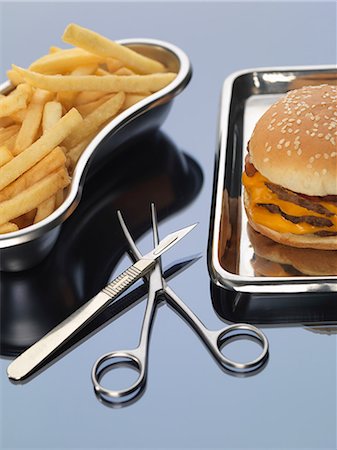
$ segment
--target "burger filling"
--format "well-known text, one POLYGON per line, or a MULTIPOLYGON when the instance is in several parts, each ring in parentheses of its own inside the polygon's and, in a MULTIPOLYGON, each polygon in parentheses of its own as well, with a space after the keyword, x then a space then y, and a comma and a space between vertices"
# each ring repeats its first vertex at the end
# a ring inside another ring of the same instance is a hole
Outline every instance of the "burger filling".
POLYGON ((312 234, 323 237, 333 236, 337 236, 337 196, 331 195, 323 197, 308 196, 294 192, 273 183, 259 173, 254 166, 249 160, 249 155, 246 156, 245 170, 242 181, 249 196, 251 207, 251 215, 254 222, 265 226, 278 232, 298 234, 312 234))

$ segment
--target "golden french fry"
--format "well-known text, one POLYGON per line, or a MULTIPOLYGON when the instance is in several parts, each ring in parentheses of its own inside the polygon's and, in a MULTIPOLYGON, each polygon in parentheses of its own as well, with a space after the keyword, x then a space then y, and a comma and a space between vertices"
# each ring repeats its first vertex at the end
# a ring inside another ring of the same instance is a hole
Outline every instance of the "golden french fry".
POLYGON ((122 110, 125 110, 130 107, 147 97, 147 96, 151 94, 128 94, 125 96, 125 100, 123 105, 122 110))
POLYGON ((95 75, 102 76, 110 75, 111 73, 108 71, 102 68, 98 68, 95 73, 95 75))
POLYGON ((23 109, 21 109, 15 112, 10 115, 11 119, 13 119, 15 123, 17 123, 21 124, 23 121, 25 117, 27 112, 27 108, 26 107, 23 109))
POLYGON ((88 103, 82 105, 76 106, 76 108, 84 118, 89 114, 93 112, 96 109, 102 104, 111 98, 111 97, 116 94, 109 94, 102 97, 95 101, 88 103))
POLYGON ((78 94, 74 103, 74 105, 77 109, 77 106, 89 103, 97 100, 108 94, 106 92, 98 91, 83 91, 78 94))
POLYGON ((57 147, 32 167, 15 180, 0 191, 0 202, 8 199, 16 195, 21 192, 25 189, 46 176, 58 169, 65 164, 66 160, 65 155, 63 151, 60 147, 57 147))
POLYGON ((63 50, 59 47, 55 46, 51 46, 49 49, 49 54, 52 54, 63 50))
POLYGON ((0 225, 0 234, 2 234, 17 231, 19 228, 16 224, 11 222, 7 222, 2 225, 0 225))
POLYGON ((0 98, 0 117, 10 116, 12 114, 26 107, 28 101, 31 95, 32 90, 30 86, 26 84, 19 84, 14 91, 13 91, 8 95, 0 98))
POLYGON ((56 209, 63 203, 64 197, 64 192, 63 188, 59 190, 58 190, 56 194, 55 195, 55 209, 56 209))
POLYGON ((14 197, 1 203, 0 204, 0 225, 4 224, 19 216, 28 212, 34 209, 44 201, 56 193, 59 189, 64 188, 71 182, 65 169, 61 169, 56 172, 52 173, 34 184, 14 197))
POLYGON ((8 148, 7 146, 3 145, 4 146, 0 146, 0 167, 1 167, 11 160, 12 158, 13 160, 13 156, 11 152, 8 148))
POLYGON ((106 59, 78 48, 71 48, 73 49, 60 50, 42 57, 37 60, 30 65, 30 70, 35 72, 52 74, 59 73, 65 73, 70 72, 79 66, 104 63, 106 59))
POLYGON ((128 68, 124 67, 123 67, 119 69, 114 72, 115 75, 121 75, 126 76, 131 75, 135 75, 135 72, 128 68))
POLYGON ((107 58, 106 63, 107 68, 109 72, 113 73, 114 72, 122 67, 123 67, 123 63, 119 60, 115 58, 107 58))
POLYGON ((43 133, 45 132, 53 126, 61 119, 62 115, 62 105, 58 102, 54 101, 50 101, 52 102, 47 102, 44 107, 43 113, 42 124, 43 133))
POLYGON ((4 141, 2 145, 6 147, 11 153, 12 155, 13 153, 15 142, 17 137, 17 133, 16 133, 5 141, 4 141))
POLYGON ((37 211, 34 219, 34 223, 36 223, 42 220, 48 216, 54 211, 55 207, 55 195, 53 195, 53 196, 47 199, 37 206, 37 211))
POLYGON ((37 89, 34 93, 32 97, 31 101, 29 105, 24 119, 16 140, 14 148, 14 155, 18 155, 20 153, 32 144, 36 138, 39 128, 45 103, 51 100, 53 96, 53 93, 43 90, 37 89))
POLYGON ((6 74, 7 74, 8 79, 10 80, 13 86, 17 86, 22 83, 24 83, 24 81, 22 77, 15 71, 11 69, 12 70, 8 70, 6 74))
POLYGON ((98 131, 99 127, 104 123, 110 118, 117 114, 123 104, 125 99, 125 95, 123 92, 119 92, 101 105, 84 119, 81 127, 77 127, 62 143, 68 148, 73 147, 79 143, 84 139, 93 133, 98 131))
MULTIPOLYGON (((58 92, 57 97, 58 102, 60 102, 66 109, 67 110, 71 109, 74 105, 74 101, 79 92, 76 91, 60 91, 62 92, 58 92)), ((71 75, 80 76, 86 75, 90 75, 96 72, 97 68, 97 64, 92 64, 90 65, 82 66, 78 67, 71 72, 71 75)))
POLYGON ((33 86, 49 90, 54 92, 59 91, 81 91, 85 90, 94 91, 117 92, 122 91, 126 93, 141 93, 145 91, 155 92, 163 88, 173 81, 176 76, 176 73, 157 73, 146 75, 133 75, 127 76, 109 75, 101 77, 93 75, 84 76, 50 75, 45 75, 21 68, 13 64, 13 68, 18 71, 25 81, 33 86))
POLYGON ((137 72, 147 74, 157 72, 164 72, 165 68, 163 64, 150 58, 144 56, 128 48, 110 40, 95 32, 75 24, 71 24, 67 26, 62 37, 63 41, 79 47, 99 56, 114 58, 120 60, 125 66, 129 67, 137 72))
POLYGON ((69 169, 70 173, 72 173, 81 155, 93 138, 95 136, 96 132, 95 132, 75 146, 69 149, 67 153, 67 165, 69 169))
POLYGON ((0 129, 0 145, 2 144, 8 139, 14 135, 18 132, 20 128, 19 125, 15 124, 15 125, 8 126, 10 127, 0 129))
POLYGON ((72 109, 55 124, 52 128, 48 130, 35 142, 29 147, 6 164, 0 168, 0 190, 1 190, 33 166, 45 156, 54 148, 59 144, 77 127, 82 123, 83 119, 76 109, 72 109))
POLYGON ((16 123, 15 122, 11 117, 3 117, 1 118, 0 119, 0 128, 7 127, 8 127, 12 125, 16 123))

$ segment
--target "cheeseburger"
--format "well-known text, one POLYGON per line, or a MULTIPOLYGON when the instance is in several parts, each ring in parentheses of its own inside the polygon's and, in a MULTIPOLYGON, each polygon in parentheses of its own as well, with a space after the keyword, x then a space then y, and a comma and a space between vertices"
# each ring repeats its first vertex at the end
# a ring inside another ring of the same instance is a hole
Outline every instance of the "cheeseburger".
POLYGON ((303 88, 289 92, 269 108, 257 123, 249 142, 243 177, 245 207, 250 225, 257 231, 277 242, 295 247, 333 250, 337 248, 337 85, 304 86, 303 88))

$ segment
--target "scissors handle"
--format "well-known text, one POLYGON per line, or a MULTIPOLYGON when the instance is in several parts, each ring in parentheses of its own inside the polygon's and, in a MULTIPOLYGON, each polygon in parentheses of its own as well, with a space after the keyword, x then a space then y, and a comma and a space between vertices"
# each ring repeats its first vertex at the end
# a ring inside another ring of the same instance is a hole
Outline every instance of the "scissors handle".
POLYGON ((98 395, 108 397, 113 400, 122 401, 129 400, 138 396, 144 387, 146 382, 146 352, 145 354, 139 346, 136 350, 132 350, 114 351, 101 356, 95 363, 92 369, 91 376, 95 392, 98 395), (113 390, 105 387, 100 383, 106 371, 123 366, 130 367, 138 372, 138 378, 129 388, 118 390, 113 390))
POLYGON ((228 326, 218 331, 214 331, 207 329, 201 321, 192 311, 175 293, 170 287, 166 285, 165 290, 167 300, 170 306, 182 316, 193 328, 209 349, 219 364, 223 367, 229 370, 242 373, 252 371, 257 369, 263 365, 267 358, 269 349, 268 341, 263 332, 253 325, 241 323, 228 326), (244 362, 238 362, 225 357, 221 350, 227 340, 235 336, 243 336, 255 338, 261 344, 262 350, 258 357, 250 361, 244 362))

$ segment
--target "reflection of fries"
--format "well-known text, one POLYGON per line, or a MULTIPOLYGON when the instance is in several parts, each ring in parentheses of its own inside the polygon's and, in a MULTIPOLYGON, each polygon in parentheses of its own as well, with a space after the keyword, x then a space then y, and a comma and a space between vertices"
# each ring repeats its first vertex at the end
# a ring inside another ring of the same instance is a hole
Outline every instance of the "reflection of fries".
POLYGON ((98 76, 92 75, 87 76, 45 75, 21 68, 17 66, 13 65, 13 67, 24 79, 28 83, 35 87, 52 91, 77 91, 90 90, 109 92, 118 92, 120 91, 134 93, 141 93, 146 91, 155 92, 165 87, 176 77, 176 73, 158 73, 146 75, 136 75, 122 76, 116 75, 98 76))
POLYGON ((70 182, 68 174, 73 174, 76 164, 88 145, 96 135, 108 122, 131 106, 164 87, 176 77, 176 73, 168 73, 163 64, 84 28, 72 24, 64 32, 64 41, 72 43, 77 47, 65 50, 58 47, 50 47, 49 53, 32 63, 28 70, 15 66, 6 73, 14 89, 7 95, 0 94, 0 233, 13 232, 43 220, 62 204, 66 195, 65 188, 70 182))

